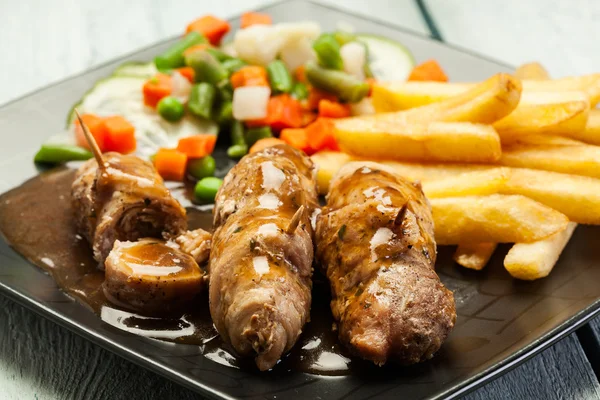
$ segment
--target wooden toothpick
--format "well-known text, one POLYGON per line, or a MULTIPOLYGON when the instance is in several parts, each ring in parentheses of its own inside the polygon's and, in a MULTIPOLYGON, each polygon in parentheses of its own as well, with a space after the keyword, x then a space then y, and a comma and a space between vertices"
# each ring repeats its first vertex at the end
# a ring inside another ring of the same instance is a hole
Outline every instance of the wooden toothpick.
POLYGON ((101 152, 95 139, 82 119, 77 109, 74 110, 84 134, 85 137, 88 143, 97 162, 100 169, 104 170, 106 167, 105 161, 101 152))
POLYGON ((288 226, 285 231, 287 234, 291 234, 295 232, 296 229, 304 214, 305 207, 301 206, 296 212, 292 218, 288 226))
POLYGON ((401 225, 406 215, 406 214, 408 207, 408 200, 401 208, 398 213, 394 221, 394 224, 398 226, 399 225, 401 225))

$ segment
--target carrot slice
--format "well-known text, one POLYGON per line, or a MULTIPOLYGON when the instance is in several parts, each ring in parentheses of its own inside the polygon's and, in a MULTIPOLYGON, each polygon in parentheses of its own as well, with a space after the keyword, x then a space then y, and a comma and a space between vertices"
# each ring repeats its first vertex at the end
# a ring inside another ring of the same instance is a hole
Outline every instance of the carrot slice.
POLYGON ((307 104, 309 110, 317 110, 321 100, 326 99, 332 101, 338 101, 335 95, 320 90, 313 87, 309 89, 308 103, 307 104))
POLYGON ((159 73, 147 81, 146 82, 143 87, 144 103, 148 106, 154 108, 161 99, 170 95, 172 90, 172 78, 166 74, 159 73))
POLYGON ((123 154, 127 154, 135 151, 136 147, 135 129, 134 126, 121 116, 112 116, 104 119, 104 126, 106 134, 105 145, 105 151, 114 151, 123 154))
POLYGON ((187 26, 186 33, 193 31, 200 33, 206 37, 212 45, 218 45, 224 35, 228 33, 230 29, 230 24, 226 21, 211 15, 207 15, 193 21, 187 26))
POLYGON ((327 118, 317 118, 317 120, 305 128, 306 129, 307 141, 312 150, 317 151, 327 149, 337 151, 339 150, 334 133, 334 126, 331 120, 327 118))
POLYGON ((211 154, 213 151, 216 143, 217 137, 214 135, 206 135, 202 134, 200 135, 196 135, 180 139, 178 142, 177 150, 187 155, 188 158, 192 159, 197 158, 201 158, 211 154))
POLYGON ((254 25, 271 25, 272 21, 271 16, 267 14, 254 12, 247 12, 242 14, 240 23, 242 29, 254 25))
POLYGON ((179 72, 179 73, 187 79, 190 83, 194 83, 195 73, 193 68, 191 67, 182 67, 175 70, 179 72))
POLYGON ((234 89, 239 87, 246 86, 269 86, 267 72, 265 68, 261 66, 244 66, 234 73, 232 75, 230 79, 232 85, 234 89))
POLYGON ((160 176, 166 180, 183 181, 185 175, 187 163, 187 155, 175 149, 160 148, 156 154, 154 160, 154 164, 160 176))
MULTIPOLYGON (((106 135, 103 118, 93 114, 83 114, 81 117, 84 123, 94 138, 99 148, 102 152, 106 151, 105 147, 106 135)), ((82 128, 77 118, 74 123, 75 127, 75 137, 77 145, 90 150, 90 147, 86 139, 82 128)))
POLYGON ((448 78, 447 76, 437 61, 433 60, 429 60, 419 65, 414 67, 410 74, 408 78, 409 81, 432 81, 447 82, 448 78))
POLYGON ((307 81, 305 74, 305 68, 304 64, 299 66, 298 66, 294 72, 294 78, 299 82, 306 83, 307 81))
POLYGON ((352 114, 350 108, 347 104, 343 104, 326 99, 319 100, 318 109, 318 113, 319 117, 338 118, 343 118, 348 117, 352 114))
POLYGON ((213 47, 208 44, 204 43, 203 43, 201 44, 194 45, 184 50, 183 55, 186 56, 194 52, 198 51, 202 51, 208 48, 209 48, 213 47))
POLYGON ((312 150, 308 143, 308 139, 306 129, 299 129, 289 128, 287 129, 283 129, 280 134, 280 139, 282 140, 291 146, 303 151, 309 155, 312 154, 312 150))
POLYGON ((281 144, 287 144, 283 140, 275 138, 266 138, 258 140, 251 148, 250 147, 249 153, 254 153, 262 150, 266 148, 281 144))

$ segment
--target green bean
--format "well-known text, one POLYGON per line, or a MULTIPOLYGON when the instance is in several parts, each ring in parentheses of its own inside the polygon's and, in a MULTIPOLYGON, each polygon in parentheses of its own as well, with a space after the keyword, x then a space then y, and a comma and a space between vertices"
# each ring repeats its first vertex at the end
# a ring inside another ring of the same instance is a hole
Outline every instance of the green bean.
POLYGON ((185 56, 185 64, 193 68, 195 73, 195 82, 207 82, 215 85, 222 81, 227 79, 229 75, 227 71, 212 54, 206 51, 195 51, 185 56))
POLYGON ((340 46, 342 46, 348 43, 356 40, 356 35, 353 34, 349 32, 343 31, 335 31, 333 35, 336 40, 340 46))
POLYGON ((241 158, 248 153, 248 146, 244 144, 242 145, 233 145, 228 148, 227 153, 228 157, 232 158, 233 159, 239 159, 241 158))
POLYGON ((231 143, 234 145, 247 145, 245 138, 244 126, 242 122, 237 120, 234 120, 231 125, 230 131, 231 139, 231 143))
POLYGON ((264 127, 252 128, 247 131, 245 135, 245 141, 248 147, 253 147, 251 146, 259 140, 266 138, 273 137, 272 133, 271 128, 267 126, 262 126, 264 127))
POLYGON ((220 62, 223 62, 230 59, 231 59, 235 58, 217 48, 213 48, 211 47, 212 48, 207 48, 206 51, 208 52, 220 62))
POLYGON ((233 88, 229 80, 226 80, 222 81, 218 84, 216 86, 219 97, 219 101, 223 102, 224 101, 232 101, 233 99, 233 88))
POLYGON ((369 90, 369 84, 341 71, 328 70, 320 67, 313 62, 307 62, 305 69, 305 73, 308 80, 311 84, 317 88, 331 93, 335 95, 342 101, 352 103, 358 102, 368 94, 369 90))
POLYGON ((188 163, 187 168, 188 173, 194 178, 200 180, 204 178, 213 176, 215 172, 216 168, 216 163, 214 158, 210 155, 202 158, 190 160, 188 163))
POLYGON ((170 122, 175 122, 180 121, 183 116, 185 111, 182 103, 174 97, 168 96, 163 98, 158 102, 157 106, 157 110, 159 114, 166 120, 170 122))
POLYGON ((162 54, 156 57, 154 61, 156 66, 160 70, 178 68, 185 65, 184 56, 183 54, 185 50, 192 46, 199 44, 208 43, 207 39, 200 33, 193 31, 189 33, 181 40, 172 46, 162 54))
POLYGON ((219 124, 223 124, 228 122, 232 120, 233 118, 233 109, 232 102, 230 101, 222 101, 219 107, 218 112, 216 119, 219 124))
POLYGON ((340 45, 332 34, 328 33, 324 33, 317 38, 313 44, 313 48, 317 55, 320 65, 328 69, 343 70, 343 61, 340 54, 340 45))
POLYGON ((213 105, 215 101, 216 94, 216 90, 214 86, 205 82, 193 84, 188 102, 188 110, 195 115, 207 119, 211 119, 213 105))
POLYGON ((295 98, 299 100, 303 100, 307 98, 309 93, 307 87, 304 83, 300 82, 296 82, 293 87, 292 90, 291 95, 295 98))
POLYGON ((214 177, 206 177, 197 182, 194 191, 194 193, 196 200, 209 203, 210 202, 214 202, 217 193, 219 189, 223 182, 221 179, 214 177))
POLYGON ((266 67, 271 88, 275 93, 289 93, 292 89, 293 82, 292 80, 292 76, 283 62, 279 60, 273 61, 266 67))
POLYGON ((86 160, 92 157, 92 153, 85 149, 77 146, 62 144, 44 144, 36 154, 34 158, 34 162, 41 163, 46 163, 57 164, 69 161, 86 160))
POLYGON ((247 65, 247 63, 242 60, 238 58, 232 58, 222 62, 222 66, 227 70, 230 75, 237 71, 242 67, 247 65))

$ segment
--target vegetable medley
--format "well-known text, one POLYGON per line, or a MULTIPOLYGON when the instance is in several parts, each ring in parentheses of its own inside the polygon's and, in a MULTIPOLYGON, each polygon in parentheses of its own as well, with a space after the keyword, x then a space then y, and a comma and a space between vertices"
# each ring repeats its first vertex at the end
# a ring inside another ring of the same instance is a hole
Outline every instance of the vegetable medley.
MULTIPOLYGON (((99 82, 76 106, 82 114, 83 121, 103 152, 135 153, 151 159, 161 176, 167 180, 182 181, 190 179, 198 181, 195 193, 198 201, 212 201, 219 186, 219 180, 214 178, 215 160, 211 157, 220 131, 230 143, 227 153, 230 158, 238 159, 247 154, 278 143, 286 143, 309 154, 323 150, 338 151, 331 119, 374 113, 370 100, 371 85, 375 80, 406 79, 409 74, 411 79, 444 80, 446 76, 435 62, 430 62, 412 70, 413 58, 402 45, 386 38, 370 35, 361 35, 341 30, 323 33, 315 22, 272 23, 269 15, 249 11, 241 17, 241 27, 230 42, 222 44, 223 38, 231 29, 228 22, 210 15, 202 17, 188 24, 184 37, 149 63, 131 63, 122 65, 108 78, 99 82)), ((68 130, 73 139, 46 143, 34 158, 36 162, 54 163, 86 159, 92 156, 80 125, 70 114, 68 130)))

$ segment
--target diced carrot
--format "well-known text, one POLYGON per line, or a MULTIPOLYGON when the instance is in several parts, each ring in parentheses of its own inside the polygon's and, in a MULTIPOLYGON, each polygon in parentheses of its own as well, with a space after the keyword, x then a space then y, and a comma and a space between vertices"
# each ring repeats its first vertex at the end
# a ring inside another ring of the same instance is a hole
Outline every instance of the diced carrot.
POLYGON ((275 138, 266 138, 258 140, 251 148, 250 147, 249 153, 254 153, 262 150, 266 148, 281 144, 287 144, 283 140, 275 138))
POLYGON ((193 21, 187 26, 186 33, 193 31, 203 34, 208 39, 211 44, 215 45, 219 44, 223 36, 229 32, 230 26, 228 22, 211 15, 207 15, 193 21))
POLYGON ((187 160, 188 158, 186 154, 174 149, 160 148, 156 154, 154 160, 154 164, 159 175, 166 180, 183 181, 186 172, 187 160))
POLYGON ((289 128, 287 129, 283 129, 280 134, 280 139, 282 140, 291 146, 296 148, 305 152, 309 155, 312 154, 312 150, 308 143, 307 133, 305 129, 297 129, 289 128))
POLYGON ((269 86, 267 72, 265 68, 261 66, 244 66, 237 71, 231 75, 230 81, 234 89, 239 87, 246 86, 269 86))
POLYGON ((413 68, 408 78, 409 81, 432 81, 447 82, 448 78, 444 71, 436 60, 429 60, 413 68))
POLYGON ((172 90, 172 78, 166 74, 159 73, 147 81, 143 86, 144 102, 147 106, 154 108, 161 99, 170 95, 172 90))
POLYGON ((336 102, 325 99, 321 99, 319 103, 318 108, 318 113, 319 117, 334 118, 343 118, 351 116, 351 111, 349 105, 336 102))
POLYGON ((272 21, 271 16, 267 14, 254 12, 246 12, 241 16, 241 20, 240 24, 242 29, 254 25, 271 25, 272 21))
POLYGON ((327 118, 318 118, 317 120, 305 128, 308 143, 312 150, 317 151, 326 149, 338 151, 339 148, 335 139, 334 130, 334 126, 331 120, 327 118))
POLYGON ((321 100, 326 99, 332 101, 338 101, 335 95, 320 90, 313 87, 309 88, 308 105, 308 109, 313 110, 317 110, 321 100))
POLYGON ((136 147, 135 128, 131 123, 121 116, 112 116, 104 119, 104 127, 106 132, 105 147, 105 151, 114 151, 123 154, 127 154, 135 151, 136 147))
MULTIPOLYGON (((105 151, 106 133, 103 118, 92 114, 83 114, 81 117, 84 123, 94 138, 100 150, 104 152, 105 151)), ((78 119, 76 119, 74 123, 75 127, 75 137, 77 145, 90 150, 90 147, 85 137, 85 135, 78 119)))
POLYGON ((277 131, 288 128, 298 128, 303 125, 302 114, 302 108, 299 102, 287 94, 281 94, 270 98, 267 108, 267 116, 262 119, 245 121, 247 127, 251 127, 270 126, 272 129, 277 131))
POLYGON ((198 51, 202 51, 208 48, 213 47, 208 44, 204 43, 200 44, 194 45, 184 50, 183 55, 186 56, 194 52, 198 51))
POLYGON ((303 111, 302 116, 302 126, 305 126, 315 121, 318 115, 316 113, 309 111, 303 111))
POLYGON ((217 137, 214 135, 209 135, 201 134, 180 139, 178 142, 177 150, 187 155, 188 158, 192 159, 197 158, 201 158, 210 155, 213 151, 216 143, 217 137))
POLYGON ((190 83, 194 83, 194 79, 195 75, 194 69, 190 67, 182 67, 175 70, 179 72, 179 73, 187 79, 190 83))
POLYGON ((294 72, 294 76, 296 80, 296 81, 306 83, 307 81, 305 74, 305 68, 304 64, 299 66, 298 66, 294 72))

